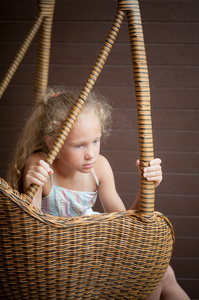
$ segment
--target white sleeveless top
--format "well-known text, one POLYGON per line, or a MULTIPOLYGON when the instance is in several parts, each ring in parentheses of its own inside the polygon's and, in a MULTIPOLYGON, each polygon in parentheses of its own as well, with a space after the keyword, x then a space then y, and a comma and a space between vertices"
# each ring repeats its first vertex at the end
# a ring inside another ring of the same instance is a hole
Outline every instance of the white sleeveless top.
POLYGON ((94 192, 79 191, 69 190, 65 188, 57 186, 53 184, 53 176, 51 175, 52 188, 48 196, 42 198, 42 204, 41 208, 43 212, 49 214, 57 216, 65 216, 69 217, 85 215, 99 214, 99 212, 94 212, 92 208, 96 201, 97 197, 97 190, 99 186, 99 182, 94 170, 92 168, 92 173, 95 179, 97 188, 94 192))

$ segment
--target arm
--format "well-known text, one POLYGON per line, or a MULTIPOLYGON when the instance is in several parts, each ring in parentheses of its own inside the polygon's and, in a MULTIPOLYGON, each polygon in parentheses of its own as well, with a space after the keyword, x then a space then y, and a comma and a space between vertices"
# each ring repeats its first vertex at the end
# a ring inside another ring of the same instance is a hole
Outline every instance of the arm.
POLYGON ((47 163, 44 160, 45 156, 41 153, 36 153, 31 156, 31 157, 26 165, 24 169, 23 176, 23 189, 24 193, 26 192, 28 188, 31 184, 35 184, 39 186, 39 187, 33 199, 33 205, 40 209, 41 209, 41 203, 42 195, 45 194, 47 195, 49 193, 51 186, 49 179, 48 181, 49 174, 50 176, 53 172, 49 167, 47 163))
MULTIPOLYGON (((155 183, 155 187, 157 187, 161 182, 163 177, 162 176, 161 159, 157 158, 151 161, 150 162, 150 166, 145 168, 143 176, 149 181, 154 181, 155 183)), ((134 210, 138 210, 139 209, 140 191, 140 187, 139 190, 135 200, 130 209, 134 210)), ((137 166, 139 171, 140 171, 140 160, 137 160, 136 163, 137 166)))
POLYGON ((112 212, 118 212, 126 210, 124 205, 116 190, 115 186, 115 182, 111 166, 110 165, 106 158, 100 155, 97 162, 96 161, 95 169, 99 182, 99 187, 98 192, 100 200, 105 212, 111 213, 112 212))
MULTIPOLYGON (((110 165, 108 161, 104 157, 100 155, 98 160, 96 164, 96 173, 98 177, 100 185, 99 186, 99 197, 105 212, 117 212, 126 210, 124 205, 116 190, 114 176, 110 165)), ((155 188, 159 185, 162 180, 162 176, 161 161, 160 159, 155 159, 150 162, 150 166, 145 168, 143 176, 150 181, 155 181, 155 188)), ((140 188, 135 200, 129 210, 138 210, 139 208, 140 192, 140 188)), ((138 159, 136 162, 138 169, 140 168, 140 162, 138 159)))

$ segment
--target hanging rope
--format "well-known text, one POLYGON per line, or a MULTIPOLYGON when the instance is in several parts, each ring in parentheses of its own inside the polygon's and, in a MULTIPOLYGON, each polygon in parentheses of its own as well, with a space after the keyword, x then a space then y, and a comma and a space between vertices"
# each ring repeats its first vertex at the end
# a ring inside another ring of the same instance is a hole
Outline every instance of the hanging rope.
POLYGON ((48 83, 49 67, 50 54, 51 42, 51 35, 53 19, 55 0, 40 0, 38 3, 38 14, 43 16, 43 21, 40 28, 38 44, 37 57, 36 70, 34 86, 34 100, 36 106, 39 102, 41 97, 46 91, 48 83))
MULTIPOLYGON (((51 166, 58 154, 73 126, 86 100, 98 77, 101 72, 112 47, 115 41, 122 23, 125 12, 127 12, 132 59, 134 75, 135 86, 138 116, 139 142, 140 148, 141 172, 141 188, 140 211, 141 212, 151 217, 154 211, 155 189, 153 182, 148 182, 142 175, 144 169, 154 157, 153 152, 153 144, 152 127, 150 103, 150 92, 147 63, 140 11, 138 1, 119 1, 117 13, 115 19, 94 66, 82 91, 75 105, 71 111, 65 123, 62 128, 60 133, 46 158, 46 162, 51 166)), ((26 193, 32 200, 39 187, 35 185, 31 185, 26 193)), ((46 84, 40 88, 40 95, 45 88, 46 84)), ((38 80, 39 84, 42 81, 38 80)))
POLYGON ((24 40, 8 70, 2 80, 0 84, 0 98, 1 98, 6 89, 14 75, 16 71, 28 49, 31 43, 40 27, 40 34, 38 46, 37 63, 35 81, 35 104, 37 101, 39 97, 40 99, 41 94, 46 91, 48 80, 49 60, 50 54, 51 36, 51 32, 53 17, 54 10, 55 0, 40 0, 38 3, 38 14, 37 18, 27 36, 24 40))

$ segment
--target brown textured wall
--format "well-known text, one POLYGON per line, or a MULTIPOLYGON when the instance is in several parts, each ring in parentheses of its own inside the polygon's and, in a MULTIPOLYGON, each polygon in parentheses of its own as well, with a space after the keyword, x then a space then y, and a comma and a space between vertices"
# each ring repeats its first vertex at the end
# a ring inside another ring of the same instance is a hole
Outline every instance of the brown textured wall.
MULTIPOLYGON (((164 180, 156 193, 156 209, 167 215, 173 223, 176 236, 176 244, 171 263, 174 269, 179 282, 193 299, 199 299, 199 162, 199 113, 199 16, 199 2, 192 0, 140 0, 151 88, 152 102, 152 113, 154 133, 155 156, 163 159, 164 180)), ((64 84, 82 87, 87 78, 110 28, 114 18, 117 4, 117 0, 57 0, 55 10, 52 38, 52 44, 50 65, 49 84, 54 85, 64 84)), ((137 191, 139 182, 135 161, 139 156, 136 111, 133 80, 127 24, 125 19, 117 40, 112 50, 104 69, 97 82, 96 88, 107 94, 114 106, 113 127, 111 135, 103 149, 103 153, 109 160, 114 170, 117 189, 128 208, 137 191)), ((33 104, 33 89, 37 36, 0 102, 0 135, 1 139, 0 176, 5 179, 8 161, 18 133, 22 127, 29 111, 33 104)), ((33 23, 37 10, 36 1, 24 0, 19 1, 9 0, 2 0, 0 14, 0 79, 2 78, 21 43, 33 23)))

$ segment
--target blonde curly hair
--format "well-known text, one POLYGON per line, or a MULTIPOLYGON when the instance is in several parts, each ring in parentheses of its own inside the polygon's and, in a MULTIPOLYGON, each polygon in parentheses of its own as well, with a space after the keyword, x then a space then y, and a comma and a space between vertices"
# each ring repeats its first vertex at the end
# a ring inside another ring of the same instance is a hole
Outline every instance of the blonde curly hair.
MULTIPOLYGON (((48 153, 49 149, 45 141, 45 136, 47 135, 51 137, 55 140, 70 111, 76 102, 80 94, 79 90, 74 89, 66 90, 63 87, 55 90, 51 88, 48 89, 46 94, 42 97, 41 101, 33 110, 18 140, 13 159, 10 164, 7 179, 10 186, 22 192, 23 190, 23 170, 28 161, 33 153, 41 151, 46 154, 48 153)), ((103 136, 108 136, 111 122, 111 107, 105 96, 93 90, 89 95, 82 110, 87 109, 95 113, 99 119, 103 136)))

